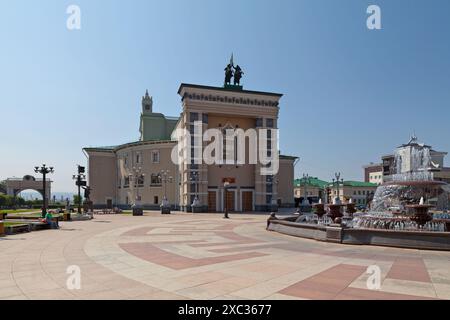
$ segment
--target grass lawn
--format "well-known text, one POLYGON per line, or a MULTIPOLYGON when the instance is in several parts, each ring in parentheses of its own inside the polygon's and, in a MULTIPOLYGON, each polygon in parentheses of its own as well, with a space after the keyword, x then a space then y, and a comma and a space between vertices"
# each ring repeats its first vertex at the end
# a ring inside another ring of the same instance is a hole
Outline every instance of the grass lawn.
POLYGON ((41 211, 37 209, 20 209, 18 210, 0 210, 0 213, 5 213, 9 214, 14 213, 38 213, 41 211))
POLYGON ((41 214, 40 212, 36 212, 36 213, 29 214, 17 213, 9 213, 7 217, 9 219, 17 218, 19 219, 23 217, 36 218, 41 218, 41 214))
MULTIPOLYGON (((34 213, 29 214, 19 213, 9 213, 7 217, 7 219, 19 219, 23 218, 36 219, 42 218, 41 212, 39 211, 34 213)), ((51 215, 55 218, 60 217, 61 219, 62 215, 58 214, 53 214, 51 215)))
POLYGON ((16 226, 23 225, 28 225, 21 222, 4 222, 4 227, 16 226))

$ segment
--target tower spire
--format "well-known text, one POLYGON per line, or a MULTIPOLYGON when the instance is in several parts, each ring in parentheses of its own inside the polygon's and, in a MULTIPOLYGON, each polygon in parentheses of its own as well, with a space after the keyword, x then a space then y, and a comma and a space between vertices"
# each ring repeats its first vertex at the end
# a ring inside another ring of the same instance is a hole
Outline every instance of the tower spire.
POLYGON ((152 113, 153 111, 152 109, 153 105, 153 101, 152 97, 150 97, 148 90, 147 88, 145 94, 142 98, 142 107, 143 113, 152 113))

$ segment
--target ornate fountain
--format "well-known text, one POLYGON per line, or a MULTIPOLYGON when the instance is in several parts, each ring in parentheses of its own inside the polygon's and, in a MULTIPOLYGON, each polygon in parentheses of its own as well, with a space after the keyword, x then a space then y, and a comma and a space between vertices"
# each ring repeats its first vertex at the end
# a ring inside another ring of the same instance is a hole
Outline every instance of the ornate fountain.
POLYGON ((434 173, 440 168, 433 162, 431 147, 417 142, 417 137, 412 137, 408 144, 400 146, 395 152, 394 173, 388 177, 386 182, 377 188, 369 213, 354 219, 354 228, 394 229, 407 230, 447 231, 448 222, 443 219, 434 219, 434 215, 429 211, 440 212, 442 217, 448 209, 450 186, 444 182, 434 180, 434 173))
POLYGON ((406 205, 406 208, 412 211, 412 216, 411 214, 410 220, 415 222, 420 227, 418 228, 423 228, 425 224, 433 220, 433 216, 429 213, 429 209, 433 207, 432 205, 426 205, 425 206, 423 197, 422 197, 419 204, 406 205))
MULTIPOLYGON (((449 206, 450 185, 445 182, 435 180, 434 173, 440 170, 443 163, 443 157, 440 161, 433 158, 436 153, 429 146, 419 143, 416 137, 412 137, 409 143, 400 146, 395 152, 392 174, 385 179, 385 183, 377 188, 368 213, 356 212, 355 206, 351 201, 344 205, 339 198, 339 189, 337 195, 332 204, 325 206, 321 203, 314 205, 316 218, 309 217, 305 219, 301 216, 293 220, 287 219, 272 219, 267 229, 300 237, 347 244, 366 244, 412 248, 446 250, 450 250, 450 216, 448 212, 449 206), (325 207, 329 210, 326 215, 325 207), (346 207, 344 217, 343 212, 346 207)), ((335 180, 339 188, 339 178, 338 173, 335 180)))
POLYGON ((355 205, 352 200, 351 198, 349 202, 346 206, 346 212, 347 216, 353 219, 353 216, 357 211, 355 207, 355 205))
POLYGON ((325 206, 322 202, 321 198, 319 202, 319 203, 313 205, 314 209, 314 213, 318 216, 319 219, 323 218, 323 217, 326 213, 325 206))

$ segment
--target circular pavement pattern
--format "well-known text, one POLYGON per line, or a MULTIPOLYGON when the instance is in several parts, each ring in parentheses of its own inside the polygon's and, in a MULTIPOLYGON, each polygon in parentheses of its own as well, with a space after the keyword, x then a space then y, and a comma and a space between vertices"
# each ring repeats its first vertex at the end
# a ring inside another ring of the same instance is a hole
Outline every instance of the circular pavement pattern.
POLYGON ((0 238, 0 299, 450 299, 450 252, 445 252, 362 246, 349 246, 319 242, 282 235, 265 230, 267 215, 231 215, 232 219, 226 220, 219 214, 177 214, 166 216, 151 212, 142 217, 134 217, 127 215, 101 215, 90 221, 61 223, 61 230, 49 230, 0 238), (72 275, 66 272, 69 266, 78 266, 81 273, 81 289, 69 290, 67 286, 68 278, 72 275), (375 276, 367 270, 380 270, 380 288, 371 291, 366 284, 375 276))

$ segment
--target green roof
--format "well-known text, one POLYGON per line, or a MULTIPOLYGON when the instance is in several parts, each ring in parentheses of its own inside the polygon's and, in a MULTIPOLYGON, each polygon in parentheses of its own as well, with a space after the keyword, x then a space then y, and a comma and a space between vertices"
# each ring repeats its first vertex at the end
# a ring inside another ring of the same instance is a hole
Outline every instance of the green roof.
MULTIPOLYGON (((310 183, 307 184, 307 187, 316 187, 318 188, 333 187, 333 183, 325 181, 319 179, 315 177, 311 177, 310 179, 310 183)), ((377 184, 358 181, 344 181, 344 186, 353 187, 375 187, 379 186, 377 184)), ((306 180, 302 179, 297 179, 295 180, 294 181, 294 186, 297 187, 303 187, 306 180)))
POLYGON ((297 160, 298 158, 299 157, 287 155, 279 155, 279 159, 288 160, 297 160))
POLYGON ((379 185, 372 183, 357 181, 344 181, 344 186, 357 187, 376 187, 379 185))
MULTIPOLYGON (((330 184, 329 182, 321 180, 315 177, 311 177, 307 186, 312 187, 324 188, 330 184)), ((305 180, 303 179, 298 179, 294 180, 294 186, 297 187, 301 187, 305 185, 305 180)))

